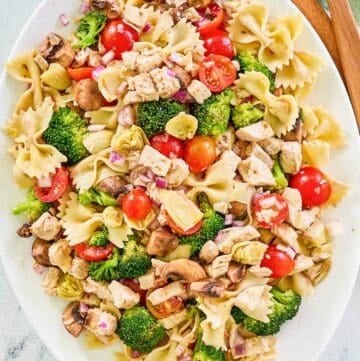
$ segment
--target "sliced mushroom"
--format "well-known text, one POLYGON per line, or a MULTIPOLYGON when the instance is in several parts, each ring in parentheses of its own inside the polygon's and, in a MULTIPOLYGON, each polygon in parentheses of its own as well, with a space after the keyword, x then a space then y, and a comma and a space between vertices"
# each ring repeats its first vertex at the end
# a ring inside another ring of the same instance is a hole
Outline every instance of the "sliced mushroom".
POLYGON ((100 191, 106 192, 110 194, 115 197, 116 197, 120 194, 125 193, 129 192, 128 191, 126 187, 124 187, 126 183, 122 177, 118 176, 111 176, 106 178, 99 183, 97 187, 100 191))
POLYGON ((52 243, 46 241, 40 238, 36 238, 32 246, 32 255, 35 260, 40 264, 44 266, 48 267, 52 266, 49 258, 49 249, 52 243))
POLYGON ((193 261, 186 259, 179 259, 170 262, 163 266, 161 270, 161 277, 166 280, 166 279, 174 277, 192 282, 198 281, 203 279, 207 277, 205 270, 197 263, 193 261))
POLYGON ((246 275, 247 270, 247 266, 245 265, 239 264, 235 262, 231 262, 228 269, 227 274, 228 277, 232 283, 238 283, 244 279, 246 275))
POLYGON ((80 302, 70 302, 64 310, 62 315, 63 323, 67 331, 74 336, 77 337, 79 336, 84 326, 85 318, 86 314, 82 313, 80 310, 80 302))
POLYGON ((33 224, 29 223, 25 223, 17 230, 17 234, 21 237, 24 238, 28 238, 32 236, 31 225, 33 224))
POLYGON ((202 294, 208 297, 217 298, 219 298, 223 296, 225 289, 224 285, 221 281, 217 280, 208 280, 210 281, 206 281, 192 282, 190 285, 190 291, 194 291, 193 292, 202 294))
POLYGON ((95 10, 104 13, 109 19, 113 19, 119 17, 119 13, 118 13, 115 8, 114 10, 113 1, 109 0, 91 0, 90 2, 90 6, 92 10, 95 10))
POLYGON ((156 230, 151 233, 150 239, 147 244, 147 254, 151 255, 163 257, 176 249, 179 243, 179 239, 174 235, 172 233, 161 230, 156 230))
POLYGON ((182 88, 186 88, 190 85, 192 81, 192 77, 182 68, 179 66, 174 64, 171 68, 174 72, 175 72, 176 76, 180 82, 182 88))
POLYGON ((230 202, 231 207, 230 209, 230 213, 237 217, 242 217, 246 215, 247 213, 247 205, 243 203, 236 201, 232 201, 234 202, 230 202))
POLYGON ((299 117, 296 122, 292 130, 282 137, 283 140, 288 141, 296 141, 300 143, 301 143, 303 135, 303 123, 299 117))
POLYGON ((74 87, 74 98, 76 102, 80 108, 86 111, 93 111, 99 109, 102 105, 104 100, 99 90, 97 82, 91 79, 83 79, 76 83, 74 87))

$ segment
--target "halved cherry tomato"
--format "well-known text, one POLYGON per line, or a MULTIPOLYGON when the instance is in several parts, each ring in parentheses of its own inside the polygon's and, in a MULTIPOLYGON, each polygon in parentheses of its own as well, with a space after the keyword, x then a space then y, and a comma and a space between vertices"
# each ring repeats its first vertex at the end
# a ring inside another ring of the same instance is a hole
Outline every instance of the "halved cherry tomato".
POLYGON ((204 41, 204 46, 206 50, 206 55, 215 54, 224 56, 228 58, 232 59, 235 55, 234 47, 227 33, 223 30, 215 29, 214 31, 208 32, 201 37, 204 41))
POLYGON ((270 277, 275 278, 282 278, 290 274, 293 270, 295 266, 294 260, 285 252, 276 248, 276 245, 270 245, 267 250, 263 258, 261 263, 261 267, 265 267, 271 269, 272 273, 270 277))
MULTIPOLYGON (((224 11, 217 3, 213 3, 203 10, 204 14, 204 19, 200 20, 197 24, 198 29, 197 29, 201 34, 205 34, 220 27, 221 26, 224 19, 224 11), (210 12, 209 16, 206 12, 210 12)), ((198 11, 201 12, 201 9, 198 11)))
POLYGON ((115 54, 115 59, 121 59, 121 54, 132 49, 134 42, 139 41, 139 36, 135 29, 125 23, 119 19, 115 19, 108 22, 103 30, 101 34, 101 41, 107 51, 113 50, 115 54))
POLYGON ((140 286, 135 280, 126 278, 127 279, 123 279, 119 282, 126 286, 132 289, 132 290, 140 295, 140 303, 141 305, 145 305, 146 303, 146 295, 147 291, 140 288, 140 286))
POLYGON ((322 172, 318 169, 314 167, 304 167, 295 175, 291 178, 290 183, 290 187, 298 189, 301 195, 304 208, 309 208, 322 205, 330 198, 331 192, 331 186, 327 180, 322 172))
POLYGON ((255 218, 260 227, 266 228, 270 228, 278 226, 286 220, 289 214, 288 205, 284 198, 280 195, 275 193, 267 193, 263 194, 258 194, 254 196, 253 203, 253 209, 255 218))
POLYGON ((144 220, 152 210, 152 203, 149 197, 145 192, 145 191, 139 188, 136 188, 125 195, 122 200, 122 208, 124 212, 130 219, 138 221, 144 220))
POLYGON ((164 155, 170 158, 183 158, 184 154, 184 142, 172 136, 165 132, 156 135, 150 139, 151 146, 157 150, 164 155))
POLYGON ((94 68, 92 67, 81 67, 79 68, 67 68, 68 73, 71 79, 78 81, 85 79, 91 79, 94 68))
POLYGON ((212 54, 206 57, 201 63, 199 69, 199 77, 200 81, 206 85, 212 92, 220 92, 231 85, 235 81, 237 74, 236 68, 229 58, 225 57, 226 56, 212 54))
POLYGON ((204 171, 216 160, 216 145, 215 141, 212 137, 201 135, 196 136, 188 142, 185 147, 184 158, 189 167, 192 172, 196 173, 204 171))
POLYGON ((184 230, 174 222, 170 216, 166 213, 166 217, 168 226, 169 226, 174 233, 181 235, 191 235, 195 233, 200 230, 201 226, 202 228, 203 221, 201 220, 194 226, 186 231, 184 230))
POLYGON ((81 258, 87 261, 98 261, 105 260, 112 252, 114 247, 112 243, 110 241, 106 247, 94 246, 90 246, 84 243, 81 243, 75 246, 75 253, 81 258))
POLYGON ((43 202, 50 203, 55 201, 61 197, 65 192, 68 186, 69 182, 69 177, 67 169, 63 167, 61 168, 57 168, 55 174, 52 179, 52 183, 51 187, 43 188, 36 186, 35 191, 37 197, 43 202))
POLYGON ((179 297, 174 296, 176 297, 172 297, 166 301, 157 305, 152 305, 150 301, 146 298, 146 305, 148 310, 152 315, 158 319, 163 319, 169 317, 170 315, 179 311, 183 308, 183 300, 179 297))

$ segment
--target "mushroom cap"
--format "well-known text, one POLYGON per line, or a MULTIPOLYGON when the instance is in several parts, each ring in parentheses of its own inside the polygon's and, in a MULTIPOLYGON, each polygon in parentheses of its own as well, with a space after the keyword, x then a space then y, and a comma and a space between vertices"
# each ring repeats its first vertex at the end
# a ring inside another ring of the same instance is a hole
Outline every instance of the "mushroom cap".
POLYGON ((68 306, 64 309, 62 317, 64 326, 69 333, 76 337, 78 337, 80 334, 83 328, 85 319, 85 315, 81 313, 80 308, 80 302, 72 302, 67 305, 68 306))
POLYGON ((49 249, 52 243, 44 240, 40 238, 36 238, 33 243, 32 248, 32 255, 36 262, 43 266, 48 267, 52 265, 49 258, 49 249))
POLYGON ((173 276, 178 278, 183 279, 189 282, 193 282, 201 280, 207 277, 205 270, 197 263, 193 261, 186 259, 179 259, 170 262, 163 266, 161 272, 161 276, 163 279, 167 279, 173 276))

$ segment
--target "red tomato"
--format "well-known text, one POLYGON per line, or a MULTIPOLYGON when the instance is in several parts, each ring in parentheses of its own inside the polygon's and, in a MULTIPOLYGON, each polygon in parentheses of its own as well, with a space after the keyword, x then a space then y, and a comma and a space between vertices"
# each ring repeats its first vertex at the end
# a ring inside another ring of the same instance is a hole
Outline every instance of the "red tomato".
POLYGON ((145 219, 152 210, 152 203, 146 192, 138 187, 125 195, 122 200, 122 208, 125 214, 131 219, 136 221, 140 221, 145 219))
POLYGON ((151 146, 157 150, 164 155, 170 158, 183 158, 184 154, 184 143, 180 140, 172 136, 165 132, 154 136, 150 139, 151 146))
POLYGON ((146 303, 146 305, 148 310, 152 315, 158 319, 163 319, 168 317, 172 314, 179 311, 183 308, 183 303, 182 298, 174 296, 176 297, 172 297, 166 301, 157 305, 152 305, 150 301, 147 298, 146 303))
POLYGON ((114 50, 116 59, 121 59, 121 55, 123 52, 131 50, 133 46, 133 43, 139 40, 139 36, 135 29, 131 27, 119 19, 115 19, 108 22, 103 30, 101 34, 101 41, 107 51, 114 50))
POLYGON ((127 279, 123 279, 119 282, 126 286, 132 289, 132 290, 140 295, 140 303, 141 305, 145 305, 146 303, 146 295, 147 291, 140 288, 140 286, 135 280, 126 278, 127 279))
POLYGON ((99 261, 107 259, 107 258, 112 252, 114 247, 112 243, 109 242, 107 246, 105 247, 94 246, 90 246, 84 243, 79 244, 75 246, 75 253, 81 258, 87 261, 99 261))
POLYGON ((266 228, 270 228, 278 226, 286 220, 289 214, 288 205, 284 198, 280 195, 275 193, 267 193, 259 195, 255 195, 253 201, 253 209, 255 218, 257 222, 261 227, 266 228))
POLYGON ((69 183, 69 178, 67 169, 63 167, 61 168, 57 168, 55 175, 53 176, 52 183, 51 187, 45 188, 41 188, 38 186, 36 186, 35 191, 37 197, 43 202, 51 203, 55 201, 61 197, 65 192, 67 188, 69 183))
POLYGON ((68 73, 71 79, 78 81, 85 79, 91 79, 94 68, 92 67, 82 67, 80 68, 67 68, 68 73))
POLYGON ((204 41, 204 45, 206 49, 206 55, 215 54, 221 55, 226 57, 232 59, 235 55, 234 47, 231 40, 226 32, 218 29, 217 29, 203 35, 202 38, 204 41))
POLYGON ((328 182, 324 175, 319 169, 312 167, 304 167, 295 175, 291 178, 290 183, 290 187, 298 189, 301 195, 304 208, 309 208, 322 205, 330 198, 331 192, 331 186, 328 182))
POLYGON ((199 75, 200 81, 204 83, 212 92, 220 92, 231 85, 235 81, 237 74, 236 68, 229 58, 225 57, 226 56, 212 54, 206 57, 201 63, 199 69, 199 75))
POLYGON ((212 137, 201 135, 196 136, 188 142, 185 147, 184 158, 192 172, 196 173, 204 171, 216 160, 216 143, 212 137))
POLYGON ((265 267, 269 268, 272 272, 271 277, 274 278, 282 278, 286 276, 292 272, 295 266, 295 262, 287 253, 276 248, 276 245, 270 245, 267 250, 263 258, 261 263, 261 267, 265 267))
POLYGON ((201 34, 205 34, 220 27, 221 26, 224 19, 224 11, 218 4, 214 3, 210 5, 205 9, 205 17, 197 23, 198 30, 201 34), (210 12, 209 16, 208 14, 207 16, 206 11, 210 12))
POLYGON ((174 233, 181 235, 191 235, 199 231, 202 226, 203 222, 202 220, 197 223, 196 225, 189 229, 185 231, 174 222, 170 216, 166 213, 167 223, 168 225, 174 233))

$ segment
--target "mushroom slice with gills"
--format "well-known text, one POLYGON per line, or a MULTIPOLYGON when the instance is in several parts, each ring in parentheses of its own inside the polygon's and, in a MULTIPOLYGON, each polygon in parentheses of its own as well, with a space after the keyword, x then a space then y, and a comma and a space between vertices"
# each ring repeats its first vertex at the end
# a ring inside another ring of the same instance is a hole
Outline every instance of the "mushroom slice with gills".
POLYGON ((300 143, 301 143, 303 135, 303 123, 300 118, 298 118, 292 130, 282 137, 283 140, 288 141, 296 141, 300 143))
POLYGON ((85 318, 86 315, 80 311, 80 302, 70 302, 64 310, 62 316, 64 326, 69 333, 76 337, 78 337, 80 334, 84 326, 85 318))
POLYGON ((247 266, 245 265, 240 264, 236 262, 231 262, 228 269, 227 274, 227 276, 232 283, 238 283, 244 279, 246 275, 247 271, 247 266))
POLYGON ((99 182, 98 186, 97 184, 97 189, 101 191, 106 192, 110 194, 114 197, 116 197, 120 194, 129 192, 127 191, 129 190, 125 187, 126 183, 124 179, 117 175, 115 175, 106 178, 99 182))
POLYGON ((36 238, 33 243, 32 248, 32 256, 35 260, 35 261, 41 265, 46 267, 50 267, 51 263, 49 257, 49 249, 52 243, 44 240, 40 238, 36 238))
POLYGON ((176 76, 179 80, 182 87, 182 88, 186 88, 191 84, 192 78, 184 69, 177 65, 172 65, 171 68, 171 70, 173 70, 176 76))
POLYGON ((193 282, 190 285, 190 291, 201 294, 208 297, 215 298, 219 298, 223 297, 225 289, 224 284, 219 280, 207 280, 203 281, 193 282))
POLYGON ((231 203, 230 201, 230 213, 237 217, 242 217, 247 215, 247 204, 236 201, 232 201, 231 203))
POLYGON ((163 266, 161 270, 161 277, 166 280, 173 277, 185 280, 189 282, 193 282, 205 279, 207 275, 204 269, 197 263, 193 261, 186 259, 179 259, 170 262, 163 266))
POLYGON ((179 239, 174 235, 169 232, 161 230, 156 230, 152 232, 146 248, 148 254, 161 257, 165 256, 176 249, 179 243, 179 239))
POLYGON ((17 231, 18 236, 24 238, 28 238, 32 236, 31 225, 32 225, 29 221, 28 223, 24 223, 17 231))

